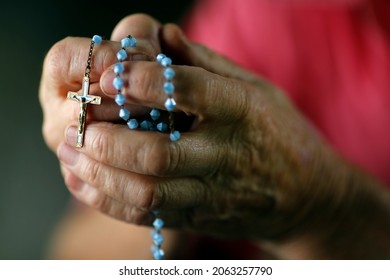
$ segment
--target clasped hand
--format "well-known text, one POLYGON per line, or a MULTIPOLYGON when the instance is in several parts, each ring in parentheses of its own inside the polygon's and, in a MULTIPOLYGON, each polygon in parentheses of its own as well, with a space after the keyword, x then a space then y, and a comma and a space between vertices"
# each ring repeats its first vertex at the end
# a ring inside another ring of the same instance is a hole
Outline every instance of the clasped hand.
POLYGON ((102 106, 89 108, 84 147, 80 149, 74 148, 77 126, 78 105, 66 100, 67 90, 80 90, 89 44, 88 38, 67 38, 54 45, 45 59, 40 89, 40 99, 44 113, 43 135, 48 145, 58 155, 66 185, 76 199, 117 219, 141 225, 151 225, 151 210, 159 210, 168 227, 197 231, 217 236, 263 240, 283 239, 299 232, 304 232, 314 211, 318 217, 329 215, 339 207, 340 198, 345 190, 329 190, 330 185, 320 182, 325 177, 329 178, 328 164, 334 156, 316 132, 290 103, 281 91, 266 81, 242 69, 224 57, 186 39, 179 27, 172 24, 162 25, 146 15, 133 15, 122 20, 114 30, 111 41, 106 41, 95 49, 91 79, 91 94, 102 96, 102 106), (128 129, 126 125, 119 122, 117 106, 114 101, 116 91, 112 85, 114 74, 112 68, 116 61, 115 54, 120 47, 118 41, 129 33, 139 41, 138 47, 128 50, 130 59, 125 62, 125 92, 128 106, 133 116, 146 115, 152 107, 164 110, 165 95, 161 89, 164 82, 162 66, 152 60, 161 50, 173 59, 175 73, 176 122, 184 129, 179 142, 170 142, 168 134, 128 129), (328 206, 326 212, 316 205, 328 206))

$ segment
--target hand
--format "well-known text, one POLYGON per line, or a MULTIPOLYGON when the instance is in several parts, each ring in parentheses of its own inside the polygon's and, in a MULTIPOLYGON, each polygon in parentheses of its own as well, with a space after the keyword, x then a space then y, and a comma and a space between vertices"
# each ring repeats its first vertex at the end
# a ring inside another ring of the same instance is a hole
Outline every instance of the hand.
MULTIPOLYGON (((202 232, 213 235, 245 238, 261 241, 294 244, 294 240, 304 247, 315 244, 316 249, 323 247, 338 238, 346 238, 343 229, 339 235, 340 219, 356 227, 354 214, 368 208, 362 207, 361 201, 379 202, 376 191, 368 191, 366 185, 378 184, 339 158, 277 88, 241 69, 221 56, 188 41, 175 25, 166 25, 161 28, 160 42, 163 49, 175 62, 186 64, 172 66, 176 72, 174 80, 176 90, 174 96, 177 103, 177 116, 186 122, 188 128, 178 142, 170 142, 167 134, 130 130, 124 125, 100 122, 87 125, 85 148, 77 150, 70 146, 75 137, 75 126, 67 127, 67 144, 61 144, 58 149, 58 157, 69 172, 65 177, 66 184, 75 197, 87 204, 118 219, 132 223, 150 225, 151 221, 150 210, 159 209, 168 226, 202 232), (183 114, 191 117, 184 119, 183 114)), ((164 109, 163 105, 166 98, 162 92, 163 79, 161 66, 156 62, 131 61, 124 64, 128 70, 126 92, 129 100, 136 105, 164 109)), ((103 92, 112 99, 116 92, 111 84, 113 77, 112 70, 108 69, 101 76, 100 84, 103 92)), ((383 242, 378 242, 370 252, 377 252, 383 242)), ((326 250, 314 252, 322 257, 326 250)), ((381 223, 372 221, 376 228, 381 227, 381 223)), ((382 202, 376 213, 384 209, 382 202)), ((309 249, 308 255, 313 255, 313 250, 309 249)))
MULTIPOLYGON (((162 28, 162 44, 172 56, 195 66, 174 66, 176 73, 174 81, 176 87, 175 96, 178 111, 194 118, 190 130, 182 134, 182 139, 176 143, 171 143, 165 134, 140 131, 131 131, 124 125, 105 123, 88 124, 84 150, 75 150, 64 144, 59 148, 59 156, 70 172, 66 179, 67 184, 75 196, 86 203, 119 219, 138 224, 150 224, 150 210, 160 209, 169 225, 181 228, 187 228, 219 235, 251 238, 274 237, 286 232, 296 225, 296 216, 301 217, 302 194, 310 193, 311 200, 328 190, 310 190, 317 162, 323 150, 321 140, 280 92, 274 87, 234 65, 225 59, 201 47, 188 42, 176 26, 168 25, 162 28)), ((166 98, 161 89, 163 84, 162 67, 156 62, 129 61, 124 64, 128 70, 126 92, 130 100, 137 105, 164 109, 163 105, 166 98)), ((117 92, 111 85, 115 74, 109 69, 102 74, 101 86, 104 92, 112 98, 117 92)), ((75 138, 75 126, 69 126, 68 130, 68 143, 73 143, 75 138)))
MULTIPOLYGON (((64 131, 66 126, 72 121, 77 120, 79 112, 79 105, 66 99, 67 91, 81 91, 82 82, 86 65, 91 38, 81 38, 69 37, 60 41, 53 46, 45 57, 39 91, 39 98, 44 117, 43 126, 43 132, 44 138, 48 146, 55 152, 59 143, 64 140, 64 131)), ((112 33, 112 41, 106 41, 104 40, 102 44, 95 47, 92 59, 92 65, 90 87, 90 94, 102 96, 102 106, 89 106, 88 111, 87 122, 98 121, 118 121, 118 110, 116 104, 111 99, 106 97, 102 92, 99 86, 99 82, 102 72, 117 62, 116 53, 120 48, 120 40, 128 35, 132 35, 137 38, 137 47, 126 50, 131 60, 153 60, 160 51, 157 38, 159 26, 153 19, 145 15, 140 14, 132 17, 127 24, 132 25, 131 34, 125 34, 126 30, 118 28, 112 33), (142 25, 138 23, 142 21, 142 25)), ((140 114, 144 112, 144 108, 134 107, 131 111, 136 114, 140 114)))
MULTIPOLYGON (((45 59, 40 86, 39 97, 44 114, 43 133, 45 141, 53 151, 57 150, 59 143, 65 141, 65 127, 72 123, 76 125, 79 112, 79 105, 66 99, 67 92, 80 90, 89 49, 90 38, 73 38, 69 37, 55 44, 50 50, 45 59)), ((54 242, 50 246, 50 255, 56 258, 106 258, 111 255, 105 250, 105 246, 113 248, 119 246, 133 249, 138 247, 149 246, 150 239, 145 239, 145 235, 149 236, 149 229, 136 227, 118 223, 100 216, 96 211, 90 211, 84 207, 77 207, 71 210, 62 222, 53 237, 54 242), (95 228, 103 229, 107 226, 116 232, 116 240, 106 240, 101 234, 90 236, 95 228), (133 237, 130 239, 120 238, 129 234, 133 237), (106 244, 98 247, 93 244, 106 244), (78 244, 75 249, 74 244, 78 244)), ((116 122, 120 121, 118 115, 119 109, 112 99, 104 95, 99 86, 100 75, 109 67, 111 72, 113 64, 117 62, 116 53, 120 48, 119 41, 127 35, 131 35, 137 38, 137 47, 126 49, 131 60, 153 60, 160 51, 158 36, 160 25, 148 15, 137 14, 123 20, 113 32, 110 41, 105 41, 94 49, 92 64, 90 94, 102 96, 102 104, 98 106, 88 106, 87 124, 102 121, 116 122)), ((108 258, 141 259, 151 257, 147 250, 124 250, 114 253, 108 258)), ((164 230, 165 241, 164 245, 167 256, 174 254, 176 244, 181 237, 175 232, 164 230)), ((127 104, 131 109, 132 115, 138 115, 149 113, 144 107, 127 104)), ((72 176, 67 168, 61 163, 61 170, 65 178, 72 176)), ((69 144, 74 145, 75 141, 69 144)))

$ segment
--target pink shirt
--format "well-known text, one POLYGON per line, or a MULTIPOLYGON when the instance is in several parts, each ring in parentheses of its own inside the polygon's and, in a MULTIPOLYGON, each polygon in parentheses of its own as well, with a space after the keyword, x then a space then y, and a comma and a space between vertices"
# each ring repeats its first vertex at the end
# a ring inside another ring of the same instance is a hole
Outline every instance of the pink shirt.
POLYGON ((386 183, 390 184, 390 0, 384 0, 204 0, 198 2, 185 25, 186 34, 193 40, 203 43, 218 52, 223 53, 242 66, 270 80, 284 90, 294 103, 316 126, 339 153, 386 183))

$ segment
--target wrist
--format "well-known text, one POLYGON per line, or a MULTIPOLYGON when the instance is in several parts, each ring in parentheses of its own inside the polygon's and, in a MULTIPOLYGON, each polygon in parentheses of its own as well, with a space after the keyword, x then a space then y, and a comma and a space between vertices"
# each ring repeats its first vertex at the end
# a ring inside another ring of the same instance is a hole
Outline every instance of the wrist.
POLYGON ((385 259, 390 258, 390 192, 382 185, 373 178, 355 167, 347 164, 331 151, 322 157, 322 163, 313 174, 309 189, 315 190, 301 195, 300 206, 296 211, 292 211, 290 216, 285 219, 290 225, 289 230, 279 238, 258 242, 261 247, 278 258, 295 259, 385 259))

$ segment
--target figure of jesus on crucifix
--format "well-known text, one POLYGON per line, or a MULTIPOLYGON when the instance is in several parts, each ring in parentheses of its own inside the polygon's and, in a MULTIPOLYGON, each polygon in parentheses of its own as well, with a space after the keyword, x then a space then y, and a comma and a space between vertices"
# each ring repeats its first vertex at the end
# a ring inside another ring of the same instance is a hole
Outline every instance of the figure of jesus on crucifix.
POLYGON ((79 102, 80 106, 80 110, 78 119, 79 123, 78 130, 76 145, 76 147, 81 148, 83 145, 84 141, 85 123, 86 123, 87 111, 88 104, 93 104, 100 105, 101 103, 101 97, 97 96, 89 95, 89 77, 84 77, 83 82, 82 90, 82 94, 81 95, 75 92, 73 92, 69 91, 67 97, 69 99, 79 102))

